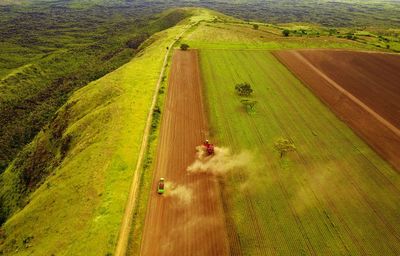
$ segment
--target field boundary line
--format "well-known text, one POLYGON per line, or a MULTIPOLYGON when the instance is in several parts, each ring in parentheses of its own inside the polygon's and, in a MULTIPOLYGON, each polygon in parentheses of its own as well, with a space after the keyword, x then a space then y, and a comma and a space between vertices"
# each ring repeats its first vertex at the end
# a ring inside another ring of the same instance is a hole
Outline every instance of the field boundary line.
POLYGON ((165 54, 163 63, 162 67, 156 86, 152 99, 152 103, 148 112, 146 124, 140 148, 139 155, 134 172, 134 177, 133 177, 125 210, 118 238, 117 245, 115 251, 115 256, 125 256, 126 254, 128 243, 130 230, 132 222, 132 216, 134 208, 136 204, 137 191, 138 187, 140 169, 142 165, 145 153, 147 148, 151 125, 153 117, 153 111, 155 107, 157 100, 159 90, 162 82, 166 67, 168 63, 168 59, 171 49, 176 42, 180 40, 184 33, 190 29, 194 25, 190 25, 185 30, 177 36, 169 46, 165 54))
POLYGON ((346 96, 352 101, 358 105, 374 117, 385 126, 389 129, 395 134, 400 137, 400 130, 369 107, 360 100, 353 95, 330 78, 323 72, 316 67, 297 51, 293 51, 293 54, 304 63, 308 66, 319 75, 323 78, 330 84, 334 87, 341 93, 346 96))

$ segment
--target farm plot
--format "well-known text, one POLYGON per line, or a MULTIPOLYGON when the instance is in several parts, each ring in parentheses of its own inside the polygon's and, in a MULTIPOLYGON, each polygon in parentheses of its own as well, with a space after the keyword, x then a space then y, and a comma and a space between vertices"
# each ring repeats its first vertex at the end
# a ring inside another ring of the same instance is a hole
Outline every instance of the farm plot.
POLYGON ((341 51, 316 51, 305 50, 301 51, 289 51, 277 52, 276 56, 302 80, 318 96, 340 117, 396 168, 400 171, 400 88, 399 84, 400 78, 400 55, 376 53, 341 51))
POLYGON ((237 153, 247 151, 253 158, 242 168, 227 174, 224 183, 225 208, 228 213, 228 227, 236 232, 230 232, 231 247, 239 244, 244 255, 330 255, 334 254, 351 255, 399 255, 400 248, 400 175, 363 142, 282 65, 267 51, 235 50, 201 50, 200 59, 211 126, 211 134, 219 144, 231 148, 237 153), (245 111, 234 89, 236 83, 249 82, 255 91, 251 99, 258 102, 255 106, 255 113, 250 114, 245 111), (289 153, 281 159, 273 144, 280 138, 292 139, 297 151, 289 153))
POLYGON ((161 126, 153 184, 146 217, 140 255, 229 255, 229 250, 222 205, 218 184, 215 177, 207 173, 188 173, 187 168, 195 159, 196 147, 206 139, 207 127, 201 96, 201 88, 197 52, 193 51, 176 51, 173 57, 168 91, 161 126), (165 192, 162 196, 156 193, 158 180, 165 177, 165 192))

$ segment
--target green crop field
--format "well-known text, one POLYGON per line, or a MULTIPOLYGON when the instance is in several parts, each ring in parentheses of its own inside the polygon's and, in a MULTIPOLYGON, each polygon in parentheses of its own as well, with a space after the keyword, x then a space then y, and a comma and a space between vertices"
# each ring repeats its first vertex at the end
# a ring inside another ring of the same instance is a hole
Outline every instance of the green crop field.
POLYGON ((207 102, 211 127, 211 134, 217 145, 229 147, 236 152, 249 151, 254 159, 248 162, 247 168, 229 174, 225 181, 224 192, 227 198, 227 212, 232 225, 231 230, 236 230, 239 238, 239 243, 233 239, 233 244, 240 244, 241 249, 245 255, 365 255, 398 255, 400 251, 399 237, 400 233, 400 175, 375 153, 343 123, 282 65, 268 51, 254 50, 224 50, 202 49, 200 53, 202 76, 205 86, 205 97, 207 102), (251 99, 257 101, 254 113, 248 113, 244 108, 234 90, 235 83, 249 82, 255 91, 251 99), (296 150, 281 158, 273 144, 280 138, 293 140, 296 150))

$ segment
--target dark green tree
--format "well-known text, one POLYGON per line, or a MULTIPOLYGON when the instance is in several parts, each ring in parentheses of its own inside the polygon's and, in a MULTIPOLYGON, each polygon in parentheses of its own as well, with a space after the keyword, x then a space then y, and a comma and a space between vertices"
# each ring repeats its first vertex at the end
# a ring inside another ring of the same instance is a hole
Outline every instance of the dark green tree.
POLYGON ((188 44, 184 44, 184 43, 180 45, 180 49, 186 51, 189 47, 189 45, 188 44))
POLYGON ((250 84, 245 82, 246 83, 241 83, 236 85, 235 88, 236 91, 239 96, 246 97, 250 96, 253 93, 253 89, 252 89, 250 84))
POLYGON ((282 31, 283 36, 288 37, 290 33, 290 31, 286 29, 282 31))

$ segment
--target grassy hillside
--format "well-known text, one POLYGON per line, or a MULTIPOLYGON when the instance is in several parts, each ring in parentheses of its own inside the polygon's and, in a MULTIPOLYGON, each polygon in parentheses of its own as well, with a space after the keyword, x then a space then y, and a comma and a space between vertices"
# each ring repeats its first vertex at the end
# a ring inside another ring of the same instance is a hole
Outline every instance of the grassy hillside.
POLYGON ((247 167, 230 174, 224 182, 225 196, 227 202, 228 216, 237 232, 243 255, 267 255, 271 254, 286 255, 292 254, 301 255, 319 254, 324 255, 358 255, 362 254, 379 255, 398 255, 400 251, 398 240, 400 230, 398 225, 400 204, 397 199, 400 195, 400 175, 385 162, 332 113, 303 85, 267 51, 251 50, 201 50, 201 65, 209 110, 212 136, 217 145, 230 147, 237 152, 248 150, 255 158, 248 163, 247 167), (242 82, 249 82, 254 90, 254 95, 249 99, 257 101, 254 112, 248 113, 235 93, 234 85, 242 82), (294 142, 297 150, 281 158, 274 145, 279 138, 286 138, 294 142))
POLYGON ((139 51, 139 45, 152 34, 156 32, 175 25, 187 15, 184 11, 165 12, 161 14, 153 15, 159 8, 153 9, 127 10, 114 7, 96 7, 85 10, 74 10, 64 7, 39 4, 32 7, 15 7, 8 10, 0 8, 0 16, 4 13, 9 16, 0 28, 0 118, 3 122, 0 131, 0 174, 15 157, 21 148, 31 141, 35 136, 53 117, 58 108, 64 104, 73 91, 101 77, 127 62, 139 51))
POLYGON ((156 34, 148 41, 146 49, 131 61, 115 71, 75 92, 65 105, 57 112, 56 116, 22 152, 8 169, 1 176, 0 194, 3 201, 2 210, 5 206, 18 211, 2 226, 0 240, 0 252, 6 254, 27 255, 31 254, 38 255, 64 254, 69 255, 103 255, 113 252, 117 237, 135 165, 148 110, 167 46, 184 30, 186 25, 181 25, 156 34), (50 175, 36 184, 37 188, 34 193, 26 195, 20 184, 25 185, 29 192, 31 182, 46 175, 50 175), (35 174, 26 179, 26 174, 35 174))

